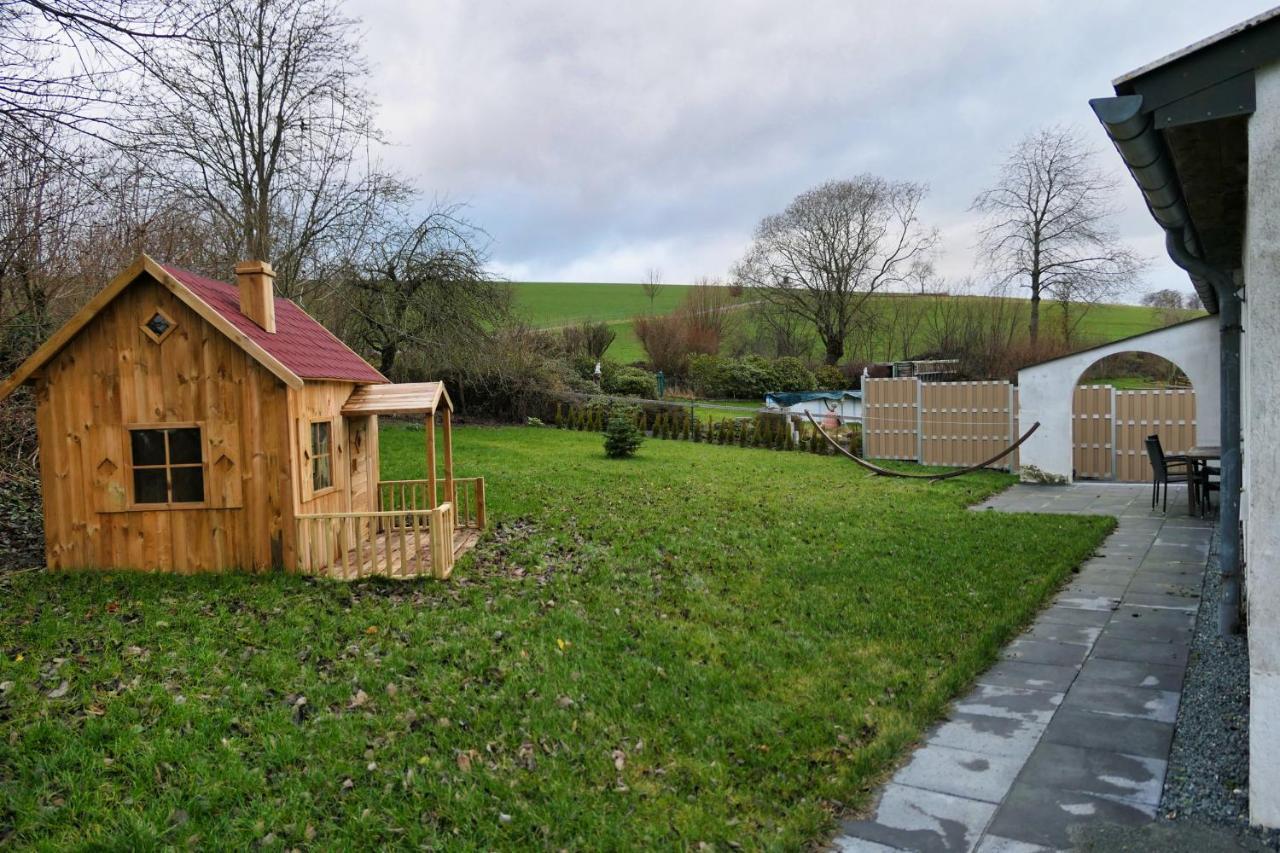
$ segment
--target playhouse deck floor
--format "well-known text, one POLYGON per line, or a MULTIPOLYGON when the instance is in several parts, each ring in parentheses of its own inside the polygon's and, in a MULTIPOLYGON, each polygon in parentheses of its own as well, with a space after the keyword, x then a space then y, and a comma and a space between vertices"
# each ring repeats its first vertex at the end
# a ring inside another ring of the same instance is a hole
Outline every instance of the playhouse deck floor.
MULTIPOLYGON (((432 575, 430 537, 424 534, 418 537, 417 552, 421 557, 421 569, 415 555, 415 545, 412 534, 408 533, 402 538, 398 531, 385 531, 378 534, 373 543, 361 545, 359 556, 355 548, 348 550, 345 563, 339 559, 322 571, 331 578, 340 580, 376 576, 405 579, 432 575)), ((453 551, 455 559, 476 545, 481 531, 469 528, 459 528, 454 531, 453 551)))

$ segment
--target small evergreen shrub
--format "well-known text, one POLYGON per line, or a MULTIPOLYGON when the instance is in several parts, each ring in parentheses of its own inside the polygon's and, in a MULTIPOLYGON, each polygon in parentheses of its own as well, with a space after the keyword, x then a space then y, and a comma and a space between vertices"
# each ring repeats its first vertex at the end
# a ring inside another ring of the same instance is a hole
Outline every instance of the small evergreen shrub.
POLYGON ((607 458, 624 458, 633 456, 640 446, 643 440, 643 435, 637 426, 633 418, 625 414, 614 414, 608 421, 605 431, 604 447, 607 458))

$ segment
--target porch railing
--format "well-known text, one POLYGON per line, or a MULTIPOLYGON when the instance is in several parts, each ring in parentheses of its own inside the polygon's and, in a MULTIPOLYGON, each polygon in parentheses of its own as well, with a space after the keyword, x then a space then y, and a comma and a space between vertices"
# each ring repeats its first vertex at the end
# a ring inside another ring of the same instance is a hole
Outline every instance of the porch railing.
POLYGON ((453 504, 445 502, 433 509, 403 509, 391 511, 307 514, 296 516, 296 525, 299 571, 305 574, 320 575, 341 579, 354 579, 375 575, 398 577, 430 576, 441 579, 449 578, 454 564, 454 530, 457 525, 453 504))
MULTIPOLYGON (((447 483, 441 479, 436 482, 438 504, 448 502, 454 504, 456 527, 482 529, 486 526, 485 495, 485 483, 483 477, 454 479, 454 495, 447 494, 447 483)), ((430 480, 394 480, 378 482, 379 511, 415 511, 429 509, 427 498, 430 480)))

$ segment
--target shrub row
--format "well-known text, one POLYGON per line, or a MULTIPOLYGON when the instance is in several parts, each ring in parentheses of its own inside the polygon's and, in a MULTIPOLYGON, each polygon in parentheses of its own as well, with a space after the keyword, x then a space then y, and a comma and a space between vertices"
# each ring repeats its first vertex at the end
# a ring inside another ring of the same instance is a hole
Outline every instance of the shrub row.
POLYGON ((800 358, 788 357, 771 360, 752 355, 737 359, 711 355, 694 355, 689 360, 688 381, 693 390, 704 397, 735 399, 757 399, 772 391, 813 391, 819 386, 815 375, 800 358))
MULTIPOLYGON (((762 414, 751 417, 726 418, 708 423, 691 415, 687 410, 662 410, 654 412, 598 398, 581 405, 558 403, 552 421, 555 426, 564 429, 601 432, 606 430, 611 418, 620 416, 628 418, 644 433, 658 439, 679 440, 722 445, 808 452, 824 455, 833 454, 834 450, 808 423, 800 423, 794 432, 790 419, 785 415, 762 414)), ((838 439, 853 453, 861 452, 861 434, 855 429, 842 433, 838 439)))

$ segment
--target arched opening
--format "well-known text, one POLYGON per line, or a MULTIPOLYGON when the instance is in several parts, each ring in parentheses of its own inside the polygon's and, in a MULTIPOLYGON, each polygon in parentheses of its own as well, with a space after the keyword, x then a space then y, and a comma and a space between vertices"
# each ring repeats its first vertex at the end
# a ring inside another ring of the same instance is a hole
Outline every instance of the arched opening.
POLYGON ((1175 457, 1197 444, 1197 392, 1184 369, 1166 357, 1151 352, 1137 350, 1112 353, 1096 360, 1081 371, 1072 391, 1072 456, 1074 480, 1099 480, 1134 483, 1152 481, 1152 470, 1146 445, 1147 436, 1157 435, 1164 454, 1175 457))

